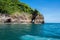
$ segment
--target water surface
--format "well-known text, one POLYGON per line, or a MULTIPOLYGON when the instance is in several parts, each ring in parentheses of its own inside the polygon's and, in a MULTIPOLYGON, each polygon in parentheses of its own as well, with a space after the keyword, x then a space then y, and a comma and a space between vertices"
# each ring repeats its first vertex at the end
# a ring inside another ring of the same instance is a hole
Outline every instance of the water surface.
POLYGON ((0 24, 0 40, 60 40, 60 23, 46 23, 44 24, 0 24))

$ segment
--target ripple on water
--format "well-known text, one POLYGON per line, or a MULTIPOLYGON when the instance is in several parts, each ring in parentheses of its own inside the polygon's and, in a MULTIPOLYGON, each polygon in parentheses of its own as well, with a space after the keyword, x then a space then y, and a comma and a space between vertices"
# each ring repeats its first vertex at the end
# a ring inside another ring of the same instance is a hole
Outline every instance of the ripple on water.
POLYGON ((35 36, 29 35, 25 35, 20 37, 21 39, 22 40, 60 40, 60 39, 50 38, 43 37, 35 36))

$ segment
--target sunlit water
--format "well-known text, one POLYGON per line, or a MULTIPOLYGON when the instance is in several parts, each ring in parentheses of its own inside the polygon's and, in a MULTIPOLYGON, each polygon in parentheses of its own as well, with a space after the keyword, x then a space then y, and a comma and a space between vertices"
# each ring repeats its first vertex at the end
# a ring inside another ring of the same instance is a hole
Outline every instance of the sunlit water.
POLYGON ((60 40, 60 23, 46 23, 44 24, 0 24, 0 40, 60 40))

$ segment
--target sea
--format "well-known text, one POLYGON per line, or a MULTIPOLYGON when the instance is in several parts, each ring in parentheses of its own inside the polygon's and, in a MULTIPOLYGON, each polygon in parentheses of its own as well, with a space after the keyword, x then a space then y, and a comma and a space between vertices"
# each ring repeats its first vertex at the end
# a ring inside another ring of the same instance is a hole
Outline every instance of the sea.
POLYGON ((60 40, 60 23, 45 23, 43 24, 0 24, 0 40, 60 40))

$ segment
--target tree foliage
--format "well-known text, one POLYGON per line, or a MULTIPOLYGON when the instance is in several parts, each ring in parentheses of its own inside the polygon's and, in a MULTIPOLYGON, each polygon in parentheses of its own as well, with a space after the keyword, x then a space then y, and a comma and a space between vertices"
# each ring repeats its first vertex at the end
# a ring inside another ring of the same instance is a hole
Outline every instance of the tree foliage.
POLYGON ((32 13, 33 11, 33 9, 26 4, 21 2, 18 0, 0 0, 0 13, 1 13, 11 14, 17 11, 20 12, 25 12, 32 13))

